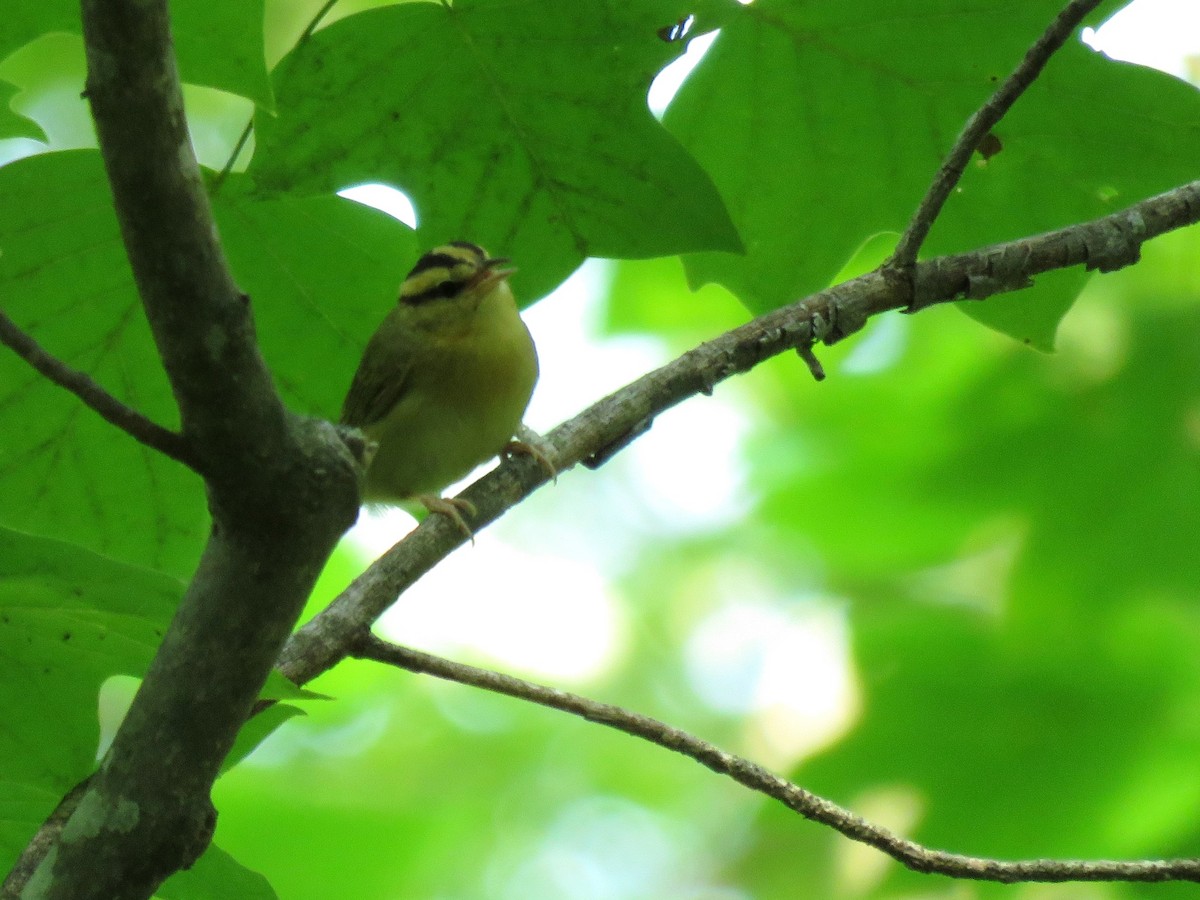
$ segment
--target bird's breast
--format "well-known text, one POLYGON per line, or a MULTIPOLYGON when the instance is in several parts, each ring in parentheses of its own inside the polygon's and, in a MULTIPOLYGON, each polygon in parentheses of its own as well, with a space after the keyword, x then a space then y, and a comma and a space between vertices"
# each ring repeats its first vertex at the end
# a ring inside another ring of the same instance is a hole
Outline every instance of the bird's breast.
POLYGON ((368 474, 366 499, 392 499, 437 492, 500 452, 513 436, 528 405, 539 370, 532 339, 510 296, 487 297, 466 326, 432 340, 428 359, 412 373, 413 385, 385 418, 365 431, 380 444, 368 474))

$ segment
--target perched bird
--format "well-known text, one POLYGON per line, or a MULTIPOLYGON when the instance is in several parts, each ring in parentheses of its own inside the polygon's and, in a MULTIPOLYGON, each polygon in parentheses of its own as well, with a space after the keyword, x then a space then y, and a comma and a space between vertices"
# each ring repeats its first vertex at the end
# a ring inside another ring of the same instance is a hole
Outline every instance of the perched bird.
POLYGON ((436 247, 421 257, 401 285, 398 302, 369 340, 342 408, 341 423, 360 429, 377 446, 366 470, 363 500, 382 504, 416 499, 432 511, 448 515, 468 536, 472 535, 460 512, 475 513, 468 503, 440 498, 440 491, 479 464, 508 449, 526 449, 512 440, 529 402, 538 374, 537 354, 530 334, 520 316, 507 279, 514 273, 506 258, 490 258, 481 247, 462 240, 436 247))

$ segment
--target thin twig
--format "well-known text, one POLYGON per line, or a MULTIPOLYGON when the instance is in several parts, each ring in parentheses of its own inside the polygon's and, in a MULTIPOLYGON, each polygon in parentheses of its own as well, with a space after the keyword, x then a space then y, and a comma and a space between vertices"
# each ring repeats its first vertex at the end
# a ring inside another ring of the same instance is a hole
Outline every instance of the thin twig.
POLYGON ((172 46, 168 0, 83 0, 80 4, 87 68, 86 93, 134 280, 192 452, 201 460, 212 524, 199 562, 127 714, 75 809, 57 834, 51 821, 26 860, 42 854, 20 894, 55 900, 134 900, 152 896, 169 875, 192 866, 210 844, 217 815, 211 801, 212 784, 328 557, 359 511, 354 460, 331 424, 291 413, 283 404, 257 344, 249 298, 237 288, 221 248, 210 202, 188 135, 184 103, 172 46))
POLYGON ((1009 861, 961 855, 932 849, 899 836, 822 797, 812 793, 746 759, 727 752, 687 732, 626 709, 497 672, 460 663, 391 643, 368 633, 354 644, 353 656, 536 703, 630 734, 685 756, 760 793, 778 801, 808 819, 829 826, 850 839, 874 847, 915 871, 973 880, 1008 882, 1122 881, 1127 882, 1200 881, 1200 859, 1146 860, 1029 860, 1009 861))
POLYGON ((87 374, 71 367, 48 352, 1 310, 0 312, 0 340, 33 368, 52 382, 72 393, 103 418, 141 443, 199 472, 199 467, 188 443, 182 435, 161 426, 121 402, 110 394, 87 374))
POLYGON ((211 192, 214 196, 218 194, 223 184, 229 175, 253 131, 254 115, 251 114, 225 164, 219 173, 214 177, 211 188, 211 192))
POLYGON ((1102 0, 1072 0, 1026 54, 1023 60, 986 103, 971 116, 946 158, 918 207, 887 265, 894 269, 906 269, 915 263, 920 249, 945 202, 957 184, 977 147, 1026 89, 1035 81, 1050 58, 1067 40, 1087 14, 1099 6, 1102 0))
POLYGON ((822 364, 813 351, 811 344, 802 344, 795 349, 797 353, 805 363, 809 369, 814 379, 819 382, 826 378, 826 374, 822 364))
POLYGON ((320 23, 336 4, 339 0, 327 0, 310 21, 296 43, 297 47, 305 43, 312 35, 320 23))

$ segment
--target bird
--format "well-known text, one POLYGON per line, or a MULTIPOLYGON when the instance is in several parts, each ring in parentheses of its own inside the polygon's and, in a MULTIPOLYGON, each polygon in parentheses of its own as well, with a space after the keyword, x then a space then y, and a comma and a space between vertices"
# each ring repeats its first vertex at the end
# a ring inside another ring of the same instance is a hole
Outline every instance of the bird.
POLYGON ((400 505, 415 499, 432 512, 446 515, 473 541, 473 534, 461 514, 476 515, 473 506, 464 500, 441 498, 441 490, 482 463, 504 452, 526 452, 546 463, 541 453, 524 442, 514 441, 539 375, 538 357, 531 334, 520 315, 508 280, 516 271, 505 257, 491 257, 480 245, 458 239, 436 247, 422 255, 402 282, 397 302, 368 341, 341 409, 340 424, 358 429, 374 447, 367 460, 361 499, 369 505, 400 505))

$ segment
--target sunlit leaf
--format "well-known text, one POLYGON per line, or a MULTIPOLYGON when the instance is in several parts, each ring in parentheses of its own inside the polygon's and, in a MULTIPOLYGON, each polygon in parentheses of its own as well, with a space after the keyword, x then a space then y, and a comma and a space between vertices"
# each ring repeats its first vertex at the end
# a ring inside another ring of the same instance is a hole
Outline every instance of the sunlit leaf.
MULTIPOLYGON (((183 81, 206 85, 251 98, 266 108, 271 106, 271 91, 263 48, 263 0, 244 0, 216 3, 205 0, 174 0, 170 6, 174 44, 183 81)), ((81 33, 79 4, 70 0, 8 0, 0 25, 0 59, 40 35, 51 32, 81 33)))
POLYGON ((653 75, 678 51, 654 32, 691 11, 683 0, 667 0, 617 7, 594 0, 570 4, 533 0, 498 4, 470 0, 449 6, 418 3, 387 7, 346 18, 318 32, 280 64, 275 82, 279 113, 257 118, 258 151, 249 170, 264 190, 330 191, 365 182, 384 182, 408 191, 418 209, 420 238, 425 246, 462 236, 516 259, 522 273, 513 282, 522 298, 538 298, 562 281, 586 256, 651 257, 698 249, 737 250, 740 243, 710 179, 651 116, 644 98, 653 75))
MULTIPOLYGON (((0 168, 0 202, 9 212, 0 228, 0 278, 7 312, 53 355, 86 372, 118 398, 163 425, 174 427, 178 416, 133 285, 98 152, 74 151, 28 158, 0 168)), ((216 199, 215 210, 234 272, 254 303, 263 348, 287 400, 305 412, 335 417, 365 340, 394 301, 397 286, 414 255, 411 231, 379 212, 336 197, 263 200, 238 193, 236 180, 216 199)), ((184 575, 193 567, 207 523, 199 478, 138 444, 7 352, 0 355, 0 426, 8 436, 0 446, 0 473, 7 489, 0 520, 11 526, 72 540, 109 555, 184 575)))
MULTIPOLYGON (((968 115, 987 98, 1063 5, 1055 0, 981 4, 931 0, 898 8, 887 0, 853 4, 807 4, 784 0, 758 0, 727 25, 667 112, 666 125, 713 175, 746 244, 747 255, 693 254, 686 261, 693 283, 722 282, 756 312, 773 308, 823 286, 855 248, 873 232, 902 230, 968 115)), ((1108 62, 1072 40, 997 129, 1003 150, 972 168, 925 247, 928 254, 966 250, 1095 217, 1192 178, 1200 145, 1200 93, 1163 73, 1108 62)), ((1034 290, 987 304, 963 305, 966 312, 1026 342, 1049 349, 1058 322, 1084 282, 1082 271, 1042 278, 1034 290)))
MULTIPOLYGON (((0 275, 5 311, 51 354, 92 376, 101 386, 143 414, 168 427, 175 427, 177 413, 131 280, 98 152, 77 151, 26 158, 0 169, 0 203, 7 212, 0 226, 0 275)), ((114 428, 64 390, 53 385, 10 352, 0 353, 0 425, 6 436, 0 447, 0 476, 6 485, 0 520, 8 526, 70 540, 110 556, 180 574, 189 571, 199 551, 205 516, 200 479, 114 428)))

